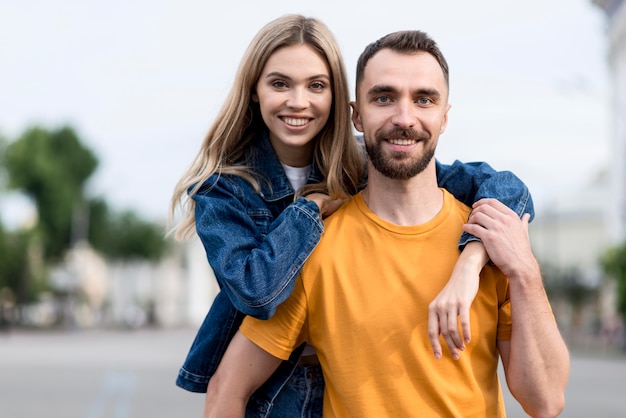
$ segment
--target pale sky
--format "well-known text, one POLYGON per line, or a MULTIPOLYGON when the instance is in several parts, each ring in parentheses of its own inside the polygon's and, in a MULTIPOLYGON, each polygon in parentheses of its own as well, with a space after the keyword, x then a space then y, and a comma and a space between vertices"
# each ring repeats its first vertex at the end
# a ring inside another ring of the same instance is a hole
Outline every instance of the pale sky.
MULTIPOLYGON (((98 2, 63 0, 0 1, 0 134, 13 140, 34 123, 52 129, 68 123, 99 157, 100 165, 90 184, 90 195, 104 197, 115 209, 132 209, 153 220, 164 220, 174 185, 195 154, 231 84, 243 51, 258 29, 269 20, 290 12, 321 18, 334 33, 344 53, 352 90, 355 61, 365 45, 386 33, 402 29, 420 29, 429 33, 439 44, 450 65, 452 106, 447 131, 440 139, 436 157, 443 162, 485 160, 498 170, 512 170, 529 186, 538 209, 548 204, 554 194, 586 185, 609 161, 610 120, 604 15, 587 0, 470 1, 336 1, 253 0, 241 1, 141 0, 98 2)), ((7 216, 7 197, 0 196, 0 207, 7 216)))

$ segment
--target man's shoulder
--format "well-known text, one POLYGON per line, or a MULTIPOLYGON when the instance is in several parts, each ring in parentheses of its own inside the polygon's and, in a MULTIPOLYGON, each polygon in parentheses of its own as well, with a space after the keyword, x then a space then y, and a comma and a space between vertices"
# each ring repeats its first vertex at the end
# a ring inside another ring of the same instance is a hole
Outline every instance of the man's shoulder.
POLYGON ((456 213, 467 218, 467 217, 471 211, 471 207, 468 206, 459 200, 447 190, 445 188, 441 188, 445 196, 445 200, 446 204, 450 205, 452 212, 456 213))
POLYGON ((331 231, 339 227, 348 219, 354 218, 354 216, 358 216, 359 211, 358 206, 358 202, 361 198, 359 193, 356 195, 352 196, 343 203, 333 214, 329 216, 324 219, 324 225, 325 231, 331 231))

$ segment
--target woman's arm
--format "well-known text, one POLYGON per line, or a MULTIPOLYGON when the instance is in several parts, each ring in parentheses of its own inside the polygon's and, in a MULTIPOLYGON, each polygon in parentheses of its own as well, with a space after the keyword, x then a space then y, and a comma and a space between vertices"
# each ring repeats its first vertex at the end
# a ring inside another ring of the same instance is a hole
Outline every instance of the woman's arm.
MULTIPOLYGON (((456 199, 471 207, 476 202, 484 198, 495 198, 514 211, 520 218, 527 212, 530 216, 530 221, 534 218, 534 207, 531 195, 526 185, 515 175, 509 171, 497 171, 485 162, 477 162, 463 163, 457 160, 450 166, 436 161, 437 178, 439 186, 444 188, 454 195, 456 199)), ((470 234, 464 232, 458 246, 462 250, 468 242, 478 239, 470 234)))
POLYGON ((204 247, 209 262, 222 289, 228 296, 234 307, 242 313, 261 319, 266 319, 272 316, 277 306, 285 300, 293 290, 295 279, 303 264, 317 244, 323 231, 323 224, 317 204, 302 198, 290 204, 276 217, 265 204, 244 181, 238 182, 223 176, 208 190, 202 189, 192 197, 195 202, 196 230, 204 247))
POLYGON ((428 327, 429 337, 435 358, 440 359, 443 354, 439 335, 443 337, 454 360, 460 358, 460 353, 471 340, 470 323, 470 310, 471 304, 477 293, 479 285, 479 276, 480 272, 488 260, 488 255, 482 243, 478 241, 473 241, 468 243, 466 247, 460 255, 452 273, 450 280, 433 301, 429 304, 428 327), (462 334, 459 330, 459 318, 462 334))
MULTIPOLYGON (((429 336, 435 357, 439 358, 443 355, 439 336, 442 335, 453 358, 458 359, 466 344, 471 341, 469 310, 478 288, 480 272, 489 259, 484 247, 478 238, 464 231, 459 242, 459 248, 462 252, 447 284, 429 306, 429 336), (458 319, 460 319, 461 330, 459 330, 458 319)), ((510 208, 521 217, 527 212, 533 218, 534 210, 532 199, 526 185, 512 173, 507 171, 497 172, 485 162, 463 163, 457 160, 451 165, 444 165, 437 161, 437 176, 439 186, 445 188, 459 200, 469 206, 483 198, 495 198, 510 208)))

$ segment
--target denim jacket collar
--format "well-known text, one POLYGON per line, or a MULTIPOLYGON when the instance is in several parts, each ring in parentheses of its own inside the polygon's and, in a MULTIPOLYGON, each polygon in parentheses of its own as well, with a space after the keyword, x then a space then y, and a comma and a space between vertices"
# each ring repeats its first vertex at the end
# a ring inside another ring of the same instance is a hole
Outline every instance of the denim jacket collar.
MULTIPOLYGON (((246 159, 253 169, 262 179, 260 182, 261 195, 265 201, 277 201, 295 193, 276 154, 266 130, 254 139, 254 145, 247 150, 246 155, 246 159)), ((310 174, 307 183, 321 182, 324 178, 313 160, 313 166, 310 174)))

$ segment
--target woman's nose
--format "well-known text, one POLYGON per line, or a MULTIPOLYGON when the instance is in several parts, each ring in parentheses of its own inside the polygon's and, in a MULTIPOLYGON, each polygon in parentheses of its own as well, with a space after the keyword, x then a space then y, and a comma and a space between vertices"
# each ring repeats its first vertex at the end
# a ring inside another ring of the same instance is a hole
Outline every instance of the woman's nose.
POLYGON ((288 107, 296 109, 302 109, 308 107, 308 99, 307 94, 305 90, 300 88, 293 88, 289 93, 287 104, 288 107))

